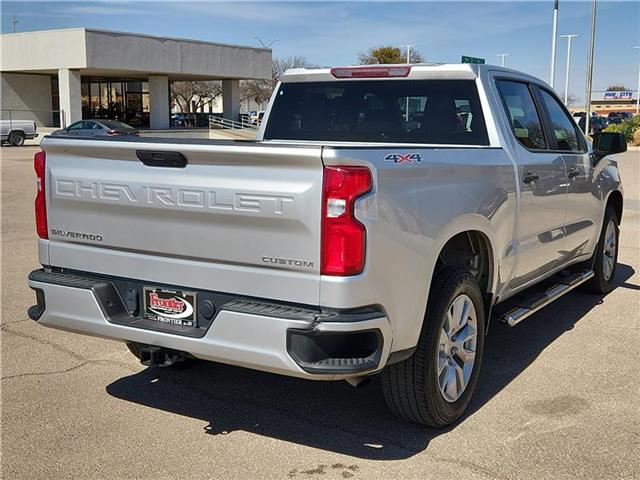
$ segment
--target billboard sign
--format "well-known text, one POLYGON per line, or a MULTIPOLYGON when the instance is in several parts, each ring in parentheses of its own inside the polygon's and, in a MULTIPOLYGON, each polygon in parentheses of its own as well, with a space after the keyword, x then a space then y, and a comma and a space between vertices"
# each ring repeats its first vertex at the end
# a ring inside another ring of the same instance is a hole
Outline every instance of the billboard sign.
POLYGON ((607 100, 631 100, 632 98, 633 92, 631 91, 608 91, 604 92, 604 98, 607 100))

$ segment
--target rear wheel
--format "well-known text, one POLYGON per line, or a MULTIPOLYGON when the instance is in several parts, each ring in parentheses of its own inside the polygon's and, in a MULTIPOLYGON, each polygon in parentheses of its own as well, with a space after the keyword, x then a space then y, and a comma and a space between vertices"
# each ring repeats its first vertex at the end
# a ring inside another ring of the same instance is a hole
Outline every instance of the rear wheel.
POLYGON ((585 288, 592 293, 601 294, 609 293, 612 289, 617 265, 618 250, 619 242, 619 222, 616 214, 613 208, 609 206, 606 210, 602 229, 597 247, 592 260, 593 264, 594 276, 590 281, 585 284, 585 288))
POLYGON ((9 141, 12 146, 22 146, 24 143, 25 139, 25 135, 23 132, 19 131, 13 131, 15 132, 11 132, 9 137, 9 141))
POLYGON ((482 294, 476 278, 467 270, 456 268, 446 268, 435 277, 432 285, 422 329, 415 354, 407 360, 388 366, 382 373, 382 382, 385 399, 393 414, 409 421, 435 427, 442 427, 453 423, 462 416, 474 392, 480 367, 484 343, 485 323, 482 294))

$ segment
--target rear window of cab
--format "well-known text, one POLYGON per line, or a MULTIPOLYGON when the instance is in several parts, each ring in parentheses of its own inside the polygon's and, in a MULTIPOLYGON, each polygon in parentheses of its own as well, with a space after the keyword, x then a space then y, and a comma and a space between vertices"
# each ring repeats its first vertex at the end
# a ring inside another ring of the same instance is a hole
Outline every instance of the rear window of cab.
POLYGON ((283 83, 277 92, 267 124, 264 138, 274 140, 295 140, 432 144, 477 145, 489 145, 488 136, 475 82, 471 80, 389 80, 347 81, 283 83))

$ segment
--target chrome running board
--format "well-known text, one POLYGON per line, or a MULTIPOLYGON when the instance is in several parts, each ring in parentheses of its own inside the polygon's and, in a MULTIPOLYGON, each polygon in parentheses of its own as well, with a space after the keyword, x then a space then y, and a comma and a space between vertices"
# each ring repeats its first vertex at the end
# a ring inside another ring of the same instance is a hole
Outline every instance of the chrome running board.
POLYGON ((500 321, 505 323, 512 327, 569 292, 581 284, 592 278, 594 274, 593 270, 584 271, 561 278, 558 283, 543 291, 521 301, 516 306, 499 317, 500 321))

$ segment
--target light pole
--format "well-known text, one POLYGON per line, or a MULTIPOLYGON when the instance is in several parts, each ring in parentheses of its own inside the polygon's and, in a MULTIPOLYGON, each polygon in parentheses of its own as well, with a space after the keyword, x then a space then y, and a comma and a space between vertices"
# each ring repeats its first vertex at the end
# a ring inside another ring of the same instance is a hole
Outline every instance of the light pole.
MULTIPOLYGON (((636 103, 636 115, 640 115, 640 60, 639 63, 639 68, 638 83, 636 95, 637 96, 636 103)), ((634 49, 638 49, 640 54, 640 46, 635 46, 634 49)))
POLYGON ((555 76, 556 59, 557 39, 558 10, 559 5, 559 1, 555 0, 554 3, 553 21, 552 36, 551 66, 550 79, 550 86, 554 88, 555 76))
POLYGON ((565 81, 564 102, 566 106, 568 101, 569 77, 571 56, 571 42, 574 37, 579 37, 579 34, 567 34, 559 36, 562 38, 567 38, 568 42, 567 47, 567 59, 565 81))
POLYGON ((586 106, 585 129, 585 134, 588 135, 590 126, 591 106, 592 81, 593 75, 594 50, 595 44, 595 34, 596 20, 597 4, 596 0, 593 0, 592 7, 592 16, 589 51, 588 58, 586 85, 585 108, 586 106))
POLYGON ((499 57, 501 57, 501 67, 505 67, 505 57, 510 55, 507 53, 500 53, 496 55, 499 57))
MULTIPOLYGON (((411 48, 415 46, 416 45, 410 44, 406 44, 408 45, 403 45, 406 49, 406 62, 407 64, 411 64, 410 57, 411 48)), ((405 106, 405 122, 409 122, 409 98, 407 95, 405 106)))

